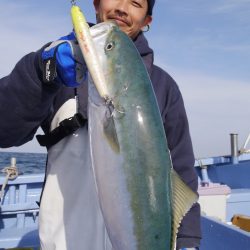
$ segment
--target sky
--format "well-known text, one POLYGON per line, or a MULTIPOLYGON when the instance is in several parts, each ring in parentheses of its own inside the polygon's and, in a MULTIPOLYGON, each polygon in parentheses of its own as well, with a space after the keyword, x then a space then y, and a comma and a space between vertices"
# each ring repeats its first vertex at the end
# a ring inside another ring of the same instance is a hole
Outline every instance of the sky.
MULTIPOLYGON (((188 118, 195 156, 197 158, 202 158, 230 154, 230 133, 239 133, 239 148, 243 145, 250 131, 250 12, 250 0, 156 0, 153 16, 153 21, 149 32, 145 33, 150 45, 154 50, 155 63, 164 69, 175 79, 182 93, 188 118)), ((0 32, 1 36, 0 47, 1 60, 0 71, 0 78, 10 73, 14 66, 21 57, 32 51, 36 51, 46 43, 55 40, 71 31, 72 27, 70 13, 70 1, 48 0, 39 1, 27 0, 0 0, 0 32)), ((0 149, 0 151, 33 152, 46 152, 34 140, 22 146, 5 149, 0 149)), ((91 22, 95 22, 95 13, 92 1, 77 0, 77 3, 85 14, 86 18, 91 22)), ((42 133, 40 129, 37 133, 42 133)))

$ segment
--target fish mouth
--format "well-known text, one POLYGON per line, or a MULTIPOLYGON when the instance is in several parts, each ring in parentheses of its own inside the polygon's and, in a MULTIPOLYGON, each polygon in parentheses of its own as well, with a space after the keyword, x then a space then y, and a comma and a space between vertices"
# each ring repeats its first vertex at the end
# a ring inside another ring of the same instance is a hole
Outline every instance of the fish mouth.
POLYGON ((112 30, 113 30, 114 27, 118 27, 118 26, 115 21, 105 21, 107 22, 102 22, 95 25, 90 28, 90 33, 93 39, 98 38, 102 37, 100 36, 105 36, 112 30))

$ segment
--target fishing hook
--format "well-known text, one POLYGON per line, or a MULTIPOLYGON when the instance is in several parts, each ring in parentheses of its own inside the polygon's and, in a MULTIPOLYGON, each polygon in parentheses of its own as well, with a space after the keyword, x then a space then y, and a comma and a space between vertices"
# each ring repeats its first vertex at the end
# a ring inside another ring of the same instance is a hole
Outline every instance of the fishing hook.
POLYGON ((76 5, 76 0, 71 0, 71 2, 72 6, 76 5))
POLYGON ((125 115, 125 111, 123 107, 120 107, 119 109, 115 106, 112 98, 107 98, 105 101, 106 104, 111 115, 111 117, 117 118, 118 119, 124 116, 125 115), (118 117, 114 114, 117 113, 121 115, 122 116, 118 117))

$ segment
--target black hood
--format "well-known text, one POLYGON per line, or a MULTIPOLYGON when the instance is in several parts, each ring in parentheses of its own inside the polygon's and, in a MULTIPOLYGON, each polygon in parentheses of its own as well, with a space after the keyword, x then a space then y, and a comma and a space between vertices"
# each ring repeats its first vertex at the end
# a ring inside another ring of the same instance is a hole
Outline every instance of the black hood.
POLYGON ((142 57, 145 64, 149 73, 151 73, 152 69, 152 67, 154 59, 154 54, 152 49, 150 48, 147 40, 142 32, 141 31, 134 41, 134 43, 137 49, 142 57))

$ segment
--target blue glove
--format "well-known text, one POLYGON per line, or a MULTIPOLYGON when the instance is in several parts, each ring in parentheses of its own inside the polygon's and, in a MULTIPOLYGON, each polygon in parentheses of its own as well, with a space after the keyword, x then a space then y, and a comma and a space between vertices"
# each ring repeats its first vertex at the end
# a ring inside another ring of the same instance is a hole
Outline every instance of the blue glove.
POLYGON ((69 87, 76 87, 84 81, 86 75, 87 69, 81 52, 77 41, 73 32, 72 31, 69 35, 62 37, 58 40, 52 43, 47 47, 43 50, 42 54, 43 72, 43 81, 47 83, 54 81, 59 82, 69 87))

